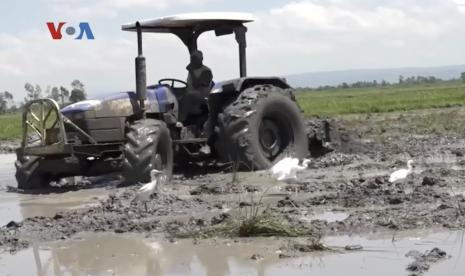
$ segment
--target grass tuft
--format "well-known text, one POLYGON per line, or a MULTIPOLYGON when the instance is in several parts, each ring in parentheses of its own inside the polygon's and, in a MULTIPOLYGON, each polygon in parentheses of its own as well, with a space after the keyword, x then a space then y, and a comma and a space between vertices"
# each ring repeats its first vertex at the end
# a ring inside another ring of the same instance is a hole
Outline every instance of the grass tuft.
POLYGON ((298 229, 284 222, 278 217, 266 214, 261 214, 244 220, 239 223, 237 230, 237 236, 242 237, 268 237, 272 236, 289 237, 295 237, 302 236, 308 234, 307 232, 298 229))

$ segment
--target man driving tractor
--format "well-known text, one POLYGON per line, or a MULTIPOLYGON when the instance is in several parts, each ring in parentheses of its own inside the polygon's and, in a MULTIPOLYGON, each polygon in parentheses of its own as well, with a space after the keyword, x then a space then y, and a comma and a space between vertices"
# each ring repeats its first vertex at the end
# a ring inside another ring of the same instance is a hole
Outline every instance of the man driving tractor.
POLYGON ((185 121, 189 115, 198 115, 202 113, 201 106, 205 101, 208 96, 212 86, 212 80, 213 76, 211 70, 207 66, 203 65, 203 56, 202 52, 195 50, 190 56, 190 62, 186 68, 188 72, 186 93, 181 105, 182 115, 181 121, 185 121))
MULTIPOLYGON (((202 104, 206 104, 213 84, 212 80, 213 78, 211 69, 203 64, 203 52, 196 50, 190 54, 190 62, 186 68, 188 72, 186 94, 181 104, 181 121, 185 121, 190 115, 198 115, 202 114, 202 104)), ((212 118, 213 114, 212 114, 204 125, 203 134, 204 138, 209 138, 212 133, 214 125, 213 125, 215 118, 212 118)))

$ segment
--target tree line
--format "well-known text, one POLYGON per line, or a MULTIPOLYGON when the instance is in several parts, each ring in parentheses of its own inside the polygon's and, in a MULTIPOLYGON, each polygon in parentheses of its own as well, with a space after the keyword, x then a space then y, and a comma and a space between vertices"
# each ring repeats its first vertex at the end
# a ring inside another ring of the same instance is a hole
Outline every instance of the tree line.
POLYGON ((71 88, 69 89, 63 86, 57 87, 48 85, 44 91, 39 84, 34 85, 28 82, 26 83, 24 87, 26 91, 26 95, 18 108, 14 102, 13 95, 8 91, 0 92, 0 114, 3 114, 7 112, 15 112, 22 108, 28 101, 44 98, 50 98, 55 100, 62 107, 67 105, 73 103, 87 99, 87 95, 84 86, 82 82, 76 79, 70 83, 71 88))
POLYGON ((465 83, 465 72, 462 72, 458 78, 453 78, 448 80, 444 80, 433 76, 413 76, 409 77, 399 76, 398 82, 389 82, 384 80, 380 81, 375 80, 371 81, 359 81, 351 83, 344 82, 338 85, 334 86, 329 85, 321 86, 315 88, 311 88, 305 87, 297 88, 297 90, 313 90, 318 91, 334 89, 364 88, 372 88, 394 86, 406 86, 411 85, 432 84, 445 83, 456 82, 460 82, 465 83))

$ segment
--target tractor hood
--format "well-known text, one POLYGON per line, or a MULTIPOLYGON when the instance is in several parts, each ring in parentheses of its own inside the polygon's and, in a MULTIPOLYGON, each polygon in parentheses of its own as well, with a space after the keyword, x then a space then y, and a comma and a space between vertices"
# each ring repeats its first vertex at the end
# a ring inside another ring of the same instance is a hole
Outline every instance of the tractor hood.
MULTIPOLYGON (((121 117, 127 117, 140 112, 140 109, 136 93, 132 91, 121 92, 75 103, 67 106, 61 109, 61 113, 71 119, 76 117, 85 118, 121 117)), ((175 99, 170 90, 170 89, 165 86, 150 86, 147 90, 147 101, 146 99, 147 112, 155 113, 166 112, 168 109, 169 105, 174 103, 175 99)))
POLYGON ((137 102, 137 98, 135 92, 122 92, 106 96, 99 97, 89 100, 74 103, 63 108, 60 112, 66 116, 74 117, 81 113, 86 117, 96 118, 100 117, 129 116, 139 111, 139 106, 137 102))

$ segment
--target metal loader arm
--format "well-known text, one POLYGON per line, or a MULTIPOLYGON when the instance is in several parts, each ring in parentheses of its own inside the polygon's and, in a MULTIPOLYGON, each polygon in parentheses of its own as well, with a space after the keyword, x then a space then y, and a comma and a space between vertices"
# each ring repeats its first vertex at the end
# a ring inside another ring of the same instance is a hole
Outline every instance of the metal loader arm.
POLYGON ((65 134, 65 130, 63 121, 63 117, 59 109, 58 103, 52 99, 39 99, 28 102, 24 107, 24 110, 22 116, 22 123, 23 131, 21 147, 24 148, 28 146, 28 133, 30 128, 39 137, 36 141, 40 140, 40 145, 45 147, 50 140, 47 141, 47 129, 54 129, 58 127, 59 132, 56 136, 57 140, 55 143, 67 143, 67 138, 65 134))
POLYGON ((71 154, 73 146, 68 143, 65 127, 65 123, 70 126, 85 137, 92 144, 97 145, 96 140, 75 124, 60 112, 59 105, 52 99, 39 99, 28 102, 24 107, 22 118, 23 133, 22 138, 21 147, 18 152, 21 155, 39 155, 37 156, 54 155, 71 154), (30 140, 30 134, 37 137, 37 139, 30 140))

